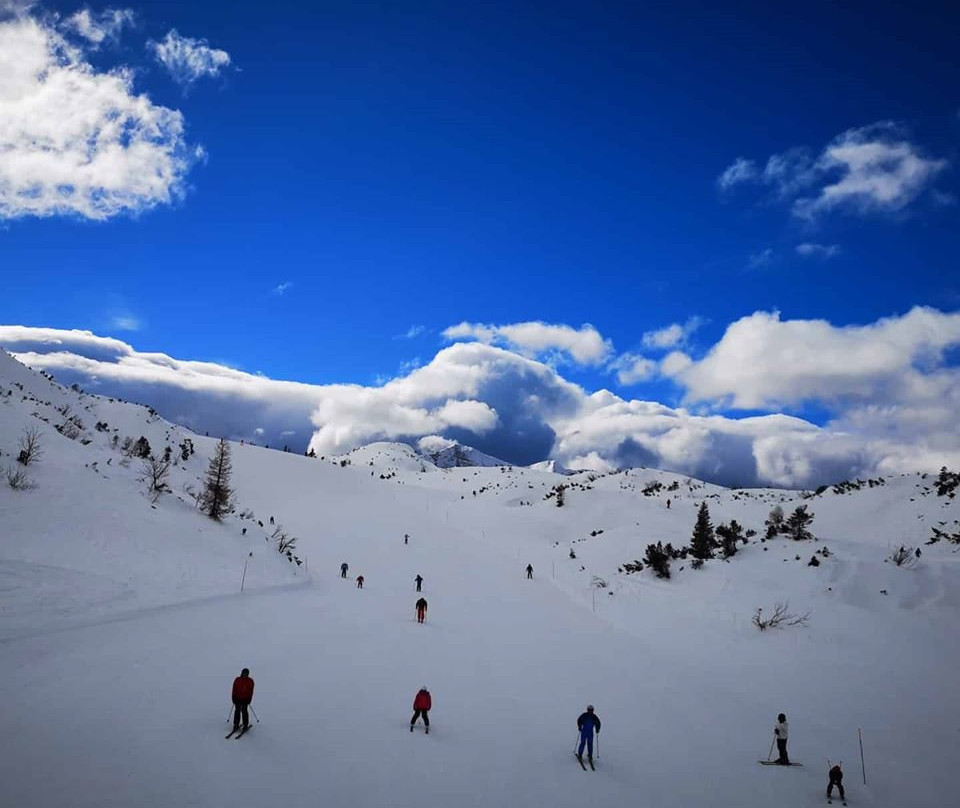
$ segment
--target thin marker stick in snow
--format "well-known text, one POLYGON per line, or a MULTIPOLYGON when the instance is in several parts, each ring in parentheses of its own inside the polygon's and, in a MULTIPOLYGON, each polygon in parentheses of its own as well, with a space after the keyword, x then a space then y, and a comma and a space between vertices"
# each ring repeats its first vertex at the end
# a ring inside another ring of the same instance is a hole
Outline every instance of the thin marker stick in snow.
POLYGON ((862 736, 862 729, 858 728, 858 732, 860 747, 861 759, 861 763, 863 778, 863 782, 865 786, 866 784, 865 770, 864 761, 863 749, 862 736))
POLYGON ((245 576, 247 569, 248 559, 245 560, 245 561, 242 578, 241 583, 241 592, 242 592, 244 588, 245 576))

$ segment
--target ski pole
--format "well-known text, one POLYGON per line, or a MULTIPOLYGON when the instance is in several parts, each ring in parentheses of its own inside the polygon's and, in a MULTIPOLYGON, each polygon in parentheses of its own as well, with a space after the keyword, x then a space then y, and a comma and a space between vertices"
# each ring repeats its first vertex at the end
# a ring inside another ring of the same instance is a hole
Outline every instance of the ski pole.
POLYGON ((259 719, 254 709, 251 704, 250 706, 249 704, 250 711, 252 712, 257 723, 260 723, 259 719))
POLYGON ((578 745, 580 737, 580 733, 578 731, 577 737, 575 741, 574 750, 573 750, 576 755, 578 750, 578 745))
POLYGON ((770 748, 768 752, 768 756, 767 761, 771 760, 772 756, 772 753, 776 738, 775 738, 771 741, 771 745, 770 748))
POLYGON ((597 731, 596 736, 596 757, 599 761, 599 731, 597 731))
POLYGON ((858 732, 860 748, 861 758, 861 763, 863 778, 863 782, 866 786, 866 781, 865 772, 863 751, 862 736, 862 729, 858 728, 858 732))
POLYGON ((232 717, 234 709, 234 707, 232 706, 227 719, 226 718, 227 723, 229 723, 232 717))

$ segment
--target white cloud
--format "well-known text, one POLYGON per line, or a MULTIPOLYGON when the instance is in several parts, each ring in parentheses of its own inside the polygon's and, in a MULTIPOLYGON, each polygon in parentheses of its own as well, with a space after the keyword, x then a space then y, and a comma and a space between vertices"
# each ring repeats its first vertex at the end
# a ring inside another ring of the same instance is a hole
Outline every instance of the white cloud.
POLYGON ((273 288, 272 293, 277 296, 281 296, 287 291, 295 285, 291 282, 287 281, 279 284, 273 288))
POLYGON ((108 9, 98 14, 91 12, 89 8, 84 8, 64 20, 62 27, 66 31, 74 33, 86 39, 96 48, 106 40, 117 38, 123 27, 134 23, 134 13, 128 9, 108 9))
POLYGON ((231 64, 231 58, 226 51, 210 47, 206 39, 197 39, 183 36, 172 28, 161 42, 150 41, 148 45, 157 60, 166 67, 176 81, 186 86, 203 77, 215 77, 231 64))
POLYGON ((404 333, 396 336, 394 339, 414 339, 426 333, 427 329, 424 325, 414 324, 404 333))
POLYGON ((925 156, 921 148, 910 141, 901 127, 891 122, 879 122, 865 127, 850 129, 836 137, 816 157, 807 149, 799 148, 773 155, 767 161, 762 173, 757 171, 754 162, 740 158, 723 173, 718 181, 723 188, 742 183, 762 184, 772 188, 781 200, 790 202, 793 215, 810 221, 830 212, 844 212, 862 215, 901 212, 932 186, 936 177, 946 169, 948 162, 944 159, 925 156))
POLYGON ((656 375, 658 367, 656 362, 640 355, 628 353, 620 356, 612 366, 617 372, 618 381, 623 385, 631 385, 648 380, 656 375))
POLYGON ((122 314, 114 316, 111 320, 111 325, 114 330, 133 331, 138 331, 142 328, 142 324, 139 318, 131 314, 122 314))
POLYGON ((750 269, 760 269, 768 267, 773 264, 776 258, 775 254, 772 248, 766 248, 758 252, 751 254, 748 259, 747 267, 750 269))
POLYGON ((508 346, 526 356, 534 357, 561 352, 566 354, 579 364, 596 365, 606 360, 612 351, 611 343, 602 337, 592 325, 585 324, 578 330, 566 325, 553 325, 540 322, 527 322, 497 326, 464 322, 444 329, 443 336, 449 340, 468 338, 487 344, 500 344, 508 346))
POLYGON ((378 387, 345 384, 311 385, 269 379, 213 363, 178 360, 164 354, 139 352, 123 341, 79 331, 0 326, 0 343, 33 367, 52 371, 62 383, 79 382, 85 389, 150 404, 165 416, 195 429, 304 450, 306 435, 319 455, 337 454, 374 440, 401 440, 412 444, 426 436, 459 440, 519 465, 553 457, 568 467, 611 468, 638 465, 668 469, 727 484, 811 486, 849 477, 960 465, 960 437, 955 420, 960 408, 960 370, 946 362, 946 352, 960 345, 960 315, 919 308, 864 326, 839 327, 813 320, 782 321, 776 313, 758 313, 734 322, 702 360, 675 350, 661 361, 659 371, 686 388, 690 401, 706 403, 705 415, 648 401, 624 399, 604 389, 591 393, 563 378, 553 367, 500 348, 476 342, 454 344, 440 351, 428 364, 378 387), (833 412, 833 420, 821 427, 784 413, 740 418, 708 413, 725 402, 743 408, 763 410, 815 401, 833 412))
POLYGON ((831 245, 826 245, 815 243, 801 243, 795 247, 797 253, 804 257, 811 257, 824 259, 828 259, 840 254, 841 250, 840 246, 835 244, 831 245))
POLYGON ((685 343, 692 334, 705 323, 701 317, 691 317, 683 324, 675 323, 661 329, 644 333, 642 339, 643 344, 648 348, 662 349, 673 348, 685 343))
POLYGON ((739 184, 755 180, 758 176, 758 172, 756 164, 751 160, 739 157, 731 165, 726 168, 718 178, 717 182, 721 190, 727 190, 739 184))
POLYGON ((182 113, 152 103, 146 95, 134 95, 132 71, 122 67, 102 72, 87 62, 83 48, 69 44, 50 22, 21 13, 0 21, 0 219, 33 216, 72 215, 97 220, 145 211, 158 205, 172 203, 183 196, 187 171, 202 152, 186 145, 182 113))

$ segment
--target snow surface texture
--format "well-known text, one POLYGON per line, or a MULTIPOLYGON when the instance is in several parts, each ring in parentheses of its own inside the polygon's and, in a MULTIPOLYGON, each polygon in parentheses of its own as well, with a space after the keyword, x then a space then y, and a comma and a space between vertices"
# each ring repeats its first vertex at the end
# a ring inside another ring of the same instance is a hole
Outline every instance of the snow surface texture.
POLYGON ((4 682, 2 803, 13 807, 326 806, 531 806, 636 805, 674 807, 798 808, 825 801, 826 759, 843 760, 851 805, 941 807, 952 803, 960 726, 957 689, 960 556, 949 542, 926 546, 933 525, 955 533, 959 507, 917 474, 802 500, 799 491, 730 491, 654 470, 565 476, 523 468, 435 468, 404 446, 377 443, 342 458, 320 460, 244 445, 232 446, 238 512, 216 525, 196 510, 183 486, 197 486, 216 441, 172 426, 143 408, 61 388, 0 353, 0 471, 13 466, 24 427, 42 427, 45 455, 27 470, 36 487, 15 492, 0 478, 0 680, 4 682), (657 540, 685 546, 703 500, 716 524, 734 518, 760 533, 771 506, 809 505, 818 542, 751 539, 729 563, 712 559, 700 571, 677 559, 671 581, 617 571, 657 540), (155 455, 190 438, 197 452, 173 470, 170 492, 151 505, 137 465, 111 446, 113 435, 148 438, 155 455), (247 665, 257 683, 253 705, 261 722, 240 741, 225 740, 231 681, 247 665), (597 772, 583 772, 573 757, 577 715, 591 702, 603 721, 597 772), (808 626, 761 632, 750 623, 757 606, 769 612, 778 600, 811 617, 808 626), (781 710, 791 722, 790 753, 804 768, 762 767, 781 710), (434 695, 430 736, 407 731, 414 693, 425 683, 434 695), (271 516, 298 540, 299 567, 279 554, 268 540, 271 516), (883 560, 904 542, 924 553, 911 570, 883 560), (415 623, 413 577, 421 572, 429 606, 425 625, 415 623), (57 432, 65 403, 84 425, 74 440, 57 432), (857 728, 862 726, 868 786, 862 785, 857 728), (564 507, 549 493, 565 483, 564 507))

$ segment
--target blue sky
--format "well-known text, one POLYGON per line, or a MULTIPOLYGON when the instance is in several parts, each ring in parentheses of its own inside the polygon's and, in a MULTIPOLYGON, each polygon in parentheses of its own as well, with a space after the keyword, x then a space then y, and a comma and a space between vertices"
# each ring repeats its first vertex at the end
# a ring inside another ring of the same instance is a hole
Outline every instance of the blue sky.
MULTIPOLYGON (((621 398, 698 406, 725 417, 784 411, 823 425, 845 413, 835 394, 740 395, 659 371, 617 376, 634 357, 658 364, 672 349, 699 363, 741 317, 778 310, 783 321, 826 321, 837 330, 904 316, 916 305, 950 315, 960 310, 958 146, 960 142, 960 68, 955 39, 960 10, 938 5, 808 3, 786 10, 781 4, 681 2, 638 4, 275 3, 271 4, 138 3, 98 44, 82 36, 71 15, 86 7, 105 30, 104 7, 49 3, 29 8, 5 0, 8 26, 27 18, 86 49, 80 59, 98 74, 121 65, 134 69, 130 94, 146 93, 154 106, 182 113, 183 132, 172 139, 183 160, 180 197, 169 203, 150 193, 95 219, 77 207, 34 211, 11 191, 0 209, 1 323, 89 331, 179 359, 215 362, 275 379, 374 386, 426 363, 451 342, 443 331, 462 322, 498 327, 534 321, 577 329, 590 323, 610 348, 588 362, 498 336, 493 342, 548 365, 589 392, 606 388, 621 398), (162 63, 159 47, 172 28, 202 62, 162 63), (658 347, 655 331, 687 325, 682 337, 658 347)), ((948 336, 935 341, 936 367, 953 369, 957 345, 948 336)), ((0 170, 17 176, 16 153, 0 170)))

